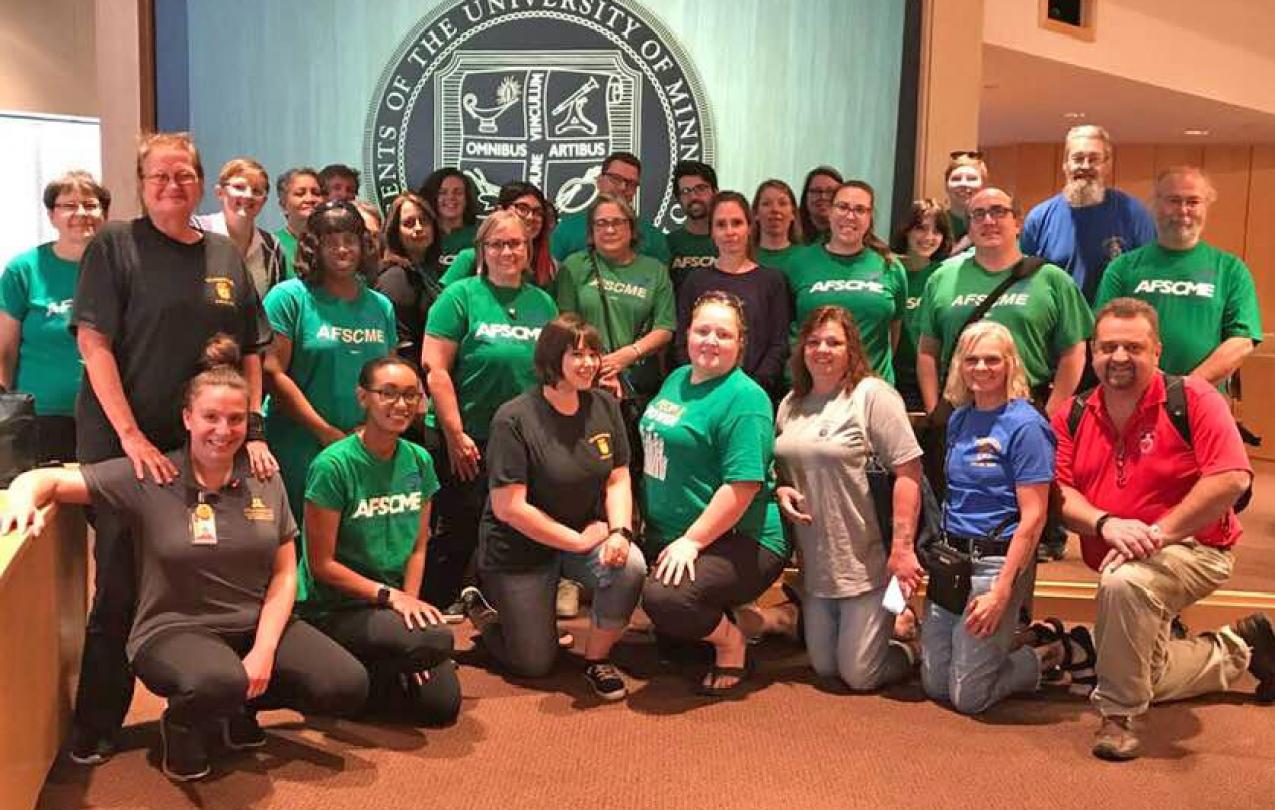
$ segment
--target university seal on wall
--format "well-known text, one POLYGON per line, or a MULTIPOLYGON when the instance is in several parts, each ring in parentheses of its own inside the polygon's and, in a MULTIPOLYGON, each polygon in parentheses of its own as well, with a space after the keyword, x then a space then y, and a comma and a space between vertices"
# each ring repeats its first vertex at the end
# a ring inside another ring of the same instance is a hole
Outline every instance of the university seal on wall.
POLYGON ((593 200, 601 159, 614 150, 637 153, 643 161, 642 185, 636 201, 641 214, 666 227, 682 220, 669 184, 672 167, 678 160, 714 161, 713 131, 702 84, 679 44, 661 22, 632 2, 609 0, 448 0, 422 19, 402 41, 375 89, 365 136, 365 171, 382 207, 403 190, 415 190, 433 168, 456 165, 475 182, 484 207, 492 206, 502 183, 522 178, 540 187, 563 215, 585 209, 593 200))

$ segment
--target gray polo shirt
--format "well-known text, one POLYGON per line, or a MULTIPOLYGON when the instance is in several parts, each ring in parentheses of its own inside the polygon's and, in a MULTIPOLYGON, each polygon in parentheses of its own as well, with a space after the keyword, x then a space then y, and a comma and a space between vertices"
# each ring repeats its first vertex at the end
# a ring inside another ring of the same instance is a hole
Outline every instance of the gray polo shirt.
POLYGON ((292 542, 298 533, 279 475, 263 482, 251 476, 244 453, 237 458, 231 481, 219 491, 204 490, 194 479, 186 447, 166 454, 179 471, 179 477, 169 485, 158 485, 149 477, 139 482, 127 457, 81 467, 94 506, 114 509, 129 523, 136 546, 138 597, 136 615, 126 650, 130 660, 156 634, 176 627, 201 628, 217 633, 249 632, 256 628, 280 544, 292 542), (195 544, 193 518, 197 511, 214 519, 216 543, 195 544))

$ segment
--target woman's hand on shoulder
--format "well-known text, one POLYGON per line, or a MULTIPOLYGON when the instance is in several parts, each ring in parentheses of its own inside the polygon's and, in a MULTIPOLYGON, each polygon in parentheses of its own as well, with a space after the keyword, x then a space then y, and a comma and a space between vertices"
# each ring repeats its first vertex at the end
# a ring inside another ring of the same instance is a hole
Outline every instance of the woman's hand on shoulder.
POLYGON ((136 478, 142 481, 148 472, 155 482, 161 484, 171 483, 178 475, 177 467, 139 430, 119 436, 124 454, 132 461, 136 478))
POLYGON ((253 440, 245 443, 245 447, 249 460, 252 474, 260 481, 268 480, 278 472, 279 466, 275 458, 264 440, 253 440))
POLYGON ((781 512, 786 519, 793 523, 803 525, 812 525, 813 517, 806 511, 807 505, 805 497, 796 488, 789 486, 781 486, 775 489, 776 500, 781 512))

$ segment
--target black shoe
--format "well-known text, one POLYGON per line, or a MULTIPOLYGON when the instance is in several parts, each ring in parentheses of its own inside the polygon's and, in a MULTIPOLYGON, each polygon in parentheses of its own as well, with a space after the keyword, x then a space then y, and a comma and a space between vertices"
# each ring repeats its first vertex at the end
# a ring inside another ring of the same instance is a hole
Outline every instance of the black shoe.
POLYGON ((627 694, 627 686, 618 671, 610 662, 604 661, 591 662, 585 672, 585 678, 595 693, 604 700, 615 701, 623 699, 627 694))
POLYGON ((1170 635, 1172 639, 1179 640, 1184 640, 1190 637, 1190 633, 1189 629, 1180 616, 1176 616, 1171 620, 1170 631, 1170 635))
POLYGON ((115 752, 115 744, 109 737, 103 736, 75 727, 72 731, 70 747, 68 751, 68 757, 75 763, 80 765, 93 766, 101 764, 108 760, 115 752))
POLYGON ((172 720, 167 710, 162 716, 160 722, 162 755, 161 760, 161 767, 166 776, 175 781, 190 781, 199 779, 207 775, 210 771, 208 755, 199 730, 195 727, 182 725, 172 720))
POLYGON ((232 750, 243 750, 263 747, 266 743, 266 735, 257 722, 254 713, 249 711, 243 711, 220 721, 222 739, 226 747, 232 750))
POLYGON ((498 620, 498 612, 487 601, 479 589, 473 586, 468 586, 461 591, 460 601, 463 605, 463 612, 465 616, 477 630, 481 633, 485 627, 498 620))
POLYGON ((441 612, 445 624, 460 624, 466 619, 465 609, 465 605, 462 599, 459 598, 441 612))
POLYGON ((1248 669, 1260 682, 1255 694, 1260 702, 1275 702, 1275 632, 1267 615, 1263 612, 1257 612, 1241 619, 1236 622, 1233 629, 1251 649, 1251 655, 1248 669))

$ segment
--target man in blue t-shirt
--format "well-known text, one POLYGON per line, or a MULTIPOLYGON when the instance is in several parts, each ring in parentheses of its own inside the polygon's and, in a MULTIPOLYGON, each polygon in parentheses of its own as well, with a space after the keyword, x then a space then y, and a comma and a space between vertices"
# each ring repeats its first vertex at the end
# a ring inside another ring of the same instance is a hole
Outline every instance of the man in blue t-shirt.
POLYGON ((1026 218, 1021 238, 1021 248, 1024 254, 1039 256, 1067 270, 1075 280, 1089 303, 1093 303, 1100 279, 1108 263, 1118 256, 1155 240, 1156 236, 1154 221, 1144 204, 1117 189, 1109 187, 1112 159, 1111 140, 1105 129, 1094 124, 1071 128, 1065 139, 1063 169, 1067 180, 1062 192, 1034 207, 1026 218))

